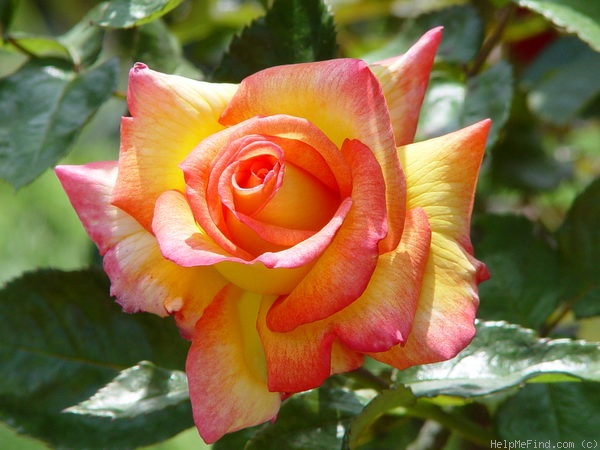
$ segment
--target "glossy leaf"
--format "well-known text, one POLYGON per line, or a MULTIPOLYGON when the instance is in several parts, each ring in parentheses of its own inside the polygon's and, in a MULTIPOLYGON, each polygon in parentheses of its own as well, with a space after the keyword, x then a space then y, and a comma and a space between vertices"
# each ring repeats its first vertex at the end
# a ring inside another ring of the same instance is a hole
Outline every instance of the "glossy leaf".
POLYGON ((309 62, 334 58, 337 54, 336 34, 333 19, 324 3, 320 0, 275 0, 265 16, 254 21, 237 36, 233 39, 228 49, 214 75, 215 80, 220 81, 238 82, 247 76, 260 70, 273 66, 291 63, 309 62))
POLYGON ((113 419, 130 418, 160 410, 187 401, 189 397, 187 378, 184 372, 165 370, 147 361, 143 361, 138 364, 120 372, 115 379, 103 387, 87 400, 63 410, 70 413, 104 417, 108 417, 113 419))
POLYGON ((183 0, 112 0, 103 5, 100 16, 96 21, 96 25, 109 28, 130 28, 135 26, 139 26, 157 19, 168 13, 180 4, 183 0))
POLYGON ((415 395, 431 397, 439 395, 462 397, 472 397, 491 393, 517 386, 524 382, 539 380, 550 382, 581 380, 600 381, 600 344, 564 339, 551 340, 537 338, 533 331, 503 322, 479 322, 477 328, 477 334, 471 344, 456 357, 445 362, 415 367, 399 372, 398 382, 410 387, 415 395))
POLYGON ((8 77, 0 80, 0 176, 17 188, 21 187, 32 181, 45 170, 56 163, 67 151, 85 125, 104 102, 109 99, 116 87, 118 69, 116 60, 109 61, 98 67, 78 74, 70 71, 62 62, 44 60, 33 60, 8 77))
POLYGON ((489 320, 504 320, 530 328, 538 329, 557 306, 561 293, 561 289, 559 276, 560 272, 558 253, 551 245, 549 236, 544 236, 543 231, 535 228, 534 224, 524 217, 512 216, 485 215, 474 218, 474 228, 475 246, 478 258, 485 262, 492 276, 489 280, 479 286, 480 302, 478 317, 489 320))
POLYGON ((598 225, 600 221, 600 177, 588 186, 586 190, 577 197, 570 209, 564 222, 558 232, 558 236, 563 274, 563 283, 567 292, 567 301, 571 303, 577 316, 582 317, 588 317, 600 314, 600 229, 598 225))
POLYGON ((497 413, 496 424, 500 438, 509 441, 513 441, 529 439, 549 446, 544 448, 558 448, 558 442, 563 447, 574 444, 571 448, 596 448, 600 441, 600 383, 585 383, 529 384, 500 406, 497 413))
POLYGON ((581 112, 596 98, 600 95, 600 80, 597 75, 600 71, 600 53, 593 51, 585 44, 573 37, 566 37, 553 42, 527 69, 522 78, 522 85, 528 92, 528 103, 533 112, 545 120, 560 125, 564 125, 571 121, 581 112))
POLYGON ((569 32, 577 34, 580 38, 588 43, 596 50, 600 52, 600 2, 587 0, 514 0, 521 6, 528 8, 541 14, 549 20, 560 27, 564 28, 569 32))
MULTIPOLYGON (((80 404, 117 377, 120 372, 143 360, 150 360, 167 369, 183 368, 187 346, 171 321, 146 314, 125 315, 108 295, 109 286, 105 275, 99 271, 65 272, 47 270, 28 274, 8 284, 0 294, 0 315, 6 319, 0 333, 0 418, 22 432, 39 438, 58 448, 129 448, 159 441, 193 425, 189 401, 162 403, 162 409, 148 407, 148 402, 112 418, 63 412, 67 408, 80 404)), ((127 381, 147 382, 145 377, 131 378, 131 370, 127 381)), ((154 370, 153 375, 158 376, 162 372, 154 370)))

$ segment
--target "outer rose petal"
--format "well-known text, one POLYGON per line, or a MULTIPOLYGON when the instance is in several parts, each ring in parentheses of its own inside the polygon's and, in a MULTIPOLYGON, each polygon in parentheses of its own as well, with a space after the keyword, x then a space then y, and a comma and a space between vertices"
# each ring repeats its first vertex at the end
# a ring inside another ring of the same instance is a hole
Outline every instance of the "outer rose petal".
POLYGON ((396 142, 398 146, 413 142, 421 107, 427 87, 437 48, 440 42, 442 34, 442 28, 438 27, 426 33, 403 55, 375 63, 370 67, 381 83, 384 95, 389 109, 396 142))
POLYGON ((255 328, 257 314, 261 299, 257 294, 244 293, 232 287, 226 287, 206 310, 198 322, 187 361, 186 368, 195 423, 203 439, 208 443, 214 442, 226 433, 234 431, 273 419, 278 411, 281 399, 280 394, 268 391, 266 381, 264 353, 255 328))
POLYGON ((336 334, 344 345, 353 350, 361 352, 375 352, 387 350, 398 343, 405 342, 411 331, 412 324, 421 290, 422 280, 429 254, 431 238, 431 232, 427 218, 423 210, 416 208, 407 213, 404 232, 398 248, 381 256, 368 286, 363 295, 349 306, 331 318, 336 334))
MULTIPOLYGON (((119 209, 110 204, 111 194, 117 174, 117 163, 112 161, 95 163, 81 166, 57 166, 56 172, 74 208, 77 212, 86 230, 104 257, 104 267, 111 281, 111 292, 126 312, 147 311, 163 316, 177 311, 187 305, 187 318, 191 315, 189 311, 194 310, 191 320, 197 317, 226 282, 214 268, 183 268, 164 259, 153 236, 144 229, 135 220, 119 209), (202 283, 203 290, 194 289, 195 283, 202 283)), ((182 325, 188 322, 183 320, 182 325)))
POLYGON ((113 196, 114 203, 139 221, 146 229, 150 230, 155 200, 163 191, 171 189, 184 189, 184 181, 179 164, 202 139, 223 128, 218 122, 218 118, 237 88, 237 85, 200 82, 173 75, 167 75, 150 70, 143 64, 137 63, 130 72, 128 92, 128 105, 132 117, 123 117, 121 127, 121 150, 119 160, 119 173, 113 196))
POLYGON ((356 139, 370 148, 382 169, 386 187, 386 199, 389 228, 388 234, 380 245, 381 254, 397 246, 402 232, 405 210, 405 192, 404 177, 397 160, 393 132, 387 107, 379 82, 363 61, 351 59, 337 59, 328 61, 272 67, 245 78, 220 119, 224 125, 234 125, 257 115, 285 114, 307 119, 319 128, 339 147, 347 139, 356 139))
POLYGON ((398 249, 381 257, 369 285, 363 295, 346 308, 324 319, 301 325, 289 332, 280 333, 270 330, 266 323, 267 313, 273 301, 265 301, 259 314, 258 329, 266 352, 269 386, 271 390, 291 393, 318 387, 332 373, 353 370, 361 365, 362 357, 358 353, 386 350, 404 340, 409 333, 419 297, 421 281, 428 255, 430 240, 430 232, 426 216, 422 210, 416 208, 407 215, 406 229, 398 249))
POLYGON ((485 148, 486 137, 491 122, 487 120, 448 135, 399 148, 399 157, 407 175, 409 208, 422 207, 426 212, 432 228, 431 252, 423 281, 422 291, 410 336, 405 346, 397 346, 388 352, 371 354, 374 358, 401 369, 414 365, 434 362, 452 358, 469 343, 475 332, 473 324, 478 303, 477 284, 488 276, 485 266, 473 257, 469 236, 469 224, 477 176, 485 148))

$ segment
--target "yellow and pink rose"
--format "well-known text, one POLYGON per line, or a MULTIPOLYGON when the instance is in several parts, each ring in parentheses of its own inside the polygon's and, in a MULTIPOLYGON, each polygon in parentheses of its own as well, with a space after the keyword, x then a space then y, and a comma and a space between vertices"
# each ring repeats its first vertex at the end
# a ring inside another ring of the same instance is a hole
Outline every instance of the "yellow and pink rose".
POLYGON ((413 144, 419 113, 442 30, 428 31, 406 54, 370 65, 352 58, 275 67, 257 73, 236 84, 209 83, 159 73, 138 62, 130 72, 128 94, 130 117, 122 118, 120 160, 59 167, 55 170, 82 222, 102 254, 113 294, 126 312, 145 311, 174 318, 184 337, 192 341, 186 367, 195 422, 204 441, 214 442, 224 434, 276 418, 282 400, 296 392, 318 387, 331 374, 354 370, 362 365, 365 355, 398 368, 450 359, 466 346, 473 337, 478 283, 487 277, 485 266, 474 258, 468 232, 475 187, 490 122, 486 120, 438 138, 413 144))

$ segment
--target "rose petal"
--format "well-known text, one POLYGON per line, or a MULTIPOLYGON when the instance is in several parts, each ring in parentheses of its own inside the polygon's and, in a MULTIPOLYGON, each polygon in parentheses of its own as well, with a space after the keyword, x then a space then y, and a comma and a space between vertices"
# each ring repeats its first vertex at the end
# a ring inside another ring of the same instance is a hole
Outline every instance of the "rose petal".
POLYGON ((324 319, 303 324, 288 332, 282 333, 274 331, 268 326, 268 313, 274 301, 265 302, 259 313, 258 328, 267 361, 269 389, 276 391, 291 393, 318 387, 330 374, 353 370, 361 365, 363 358, 358 352, 386 350, 404 340, 409 333, 420 291, 421 281, 428 255, 430 239, 430 232, 426 216, 422 210, 416 209, 407 214, 407 228, 398 249, 381 257, 370 283, 362 296, 344 309, 324 319))
POLYGON ((183 176, 178 165, 201 140, 224 127, 218 123, 218 118, 237 88, 237 85, 200 82, 179 76, 162 74, 149 69, 144 64, 138 63, 129 71, 128 104, 132 117, 123 117, 121 127, 121 148, 119 160, 119 174, 113 195, 113 203, 139 221, 146 229, 150 230, 155 200, 164 190, 184 188, 183 176))
POLYGON ((264 302, 260 310, 257 325, 261 341, 265 350, 268 373, 268 385, 270 390, 285 393, 292 393, 299 392, 320 386, 331 373, 331 350, 333 341, 335 337, 328 329, 327 324, 310 324, 299 327, 290 332, 284 333, 274 332, 267 325, 267 315, 272 306, 273 300, 264 302))
POLYGON ((265 422, 274 418, 278 411, 281 400, 280 394, 268 391, 266 382, 265 357, 256 329, 256 320, 261 298, 254 294, 247 293, 243 294, 235 288, 229 287, 222 290, 198 321, 186 365, 191 400, 195 423, 203 439, 208 443, 214 442, 227 433, 265 422))
POLYGON ((380 352, 405 341, 409 335, 420 294, 422 280, 429 254, 431 235, 429 224, 424 211, 418 208, 408 211, 403 236, 398 248, 393 251, 380 256, 375 270, 367 288, 361 297, 331 318, 334 323, 334 331, 345 346, 352 350, 360 352, 380 352))
POLYGON ((440 233, 458 242, 470 250, 470 220, 477 178, 485 150, 486 141, 491 121, 484 120, 473 125, 443 136, 398 148, 398 155, 407 177, 408 193, 408 208, 422 207, 426 211, 433 233, 440 233))
MULTIPOLYGON (((104 257, 104 267, 111 281, 111 291, 126 312, 147 311, 163 316, 181 309, 194 310, 196 319, 205 306, 226 282, 213 267, 204 267, 185 269, 164 259, 153 236, 131 217, 110 203, 111 194, 117 174, 117 163, 112 161, 87 164, 82 166, 57 166, 56 172, 74 208, 77 212, 86 230, 104 257), (194 289, 195 283, 202 283, 203 290, 194 289)), ((182 319, 182 324, 188 323, 182 319)))
POLYGON ((423 285, 411 333, 405 345, 395 347, 388 352, 371 354, 375 358, 401 369, 414 365, 446 360, 453 357, 469 343, 474 334, 474 320, 478 303, 477 284, 488 276, 484 265, 473 257, 469 234, 469 225, 477 176, 485 148, 485 142, 491 121, 487 120, 448 135, 399 148, 399 156, 407 175, 409 208, 420 207, 426 211, 432 230, 431 251, 423 281, 423 285))
POLYGON ((374 271, 379 254, 378 245, 387 233, 385 198, 385 187, 380 166, 366 146, 357 141, 346 141, 342 147, 342 152, 351 168, 353 178, 352 207, 343 224, 330 244, 311 270, 291 293, 274 304, 267 316, 267 324, 272 331, 287 332, 302 324, 325 318, 349 305, 363 293, 374 271))
POLYGON ((370 67, 381 83, 384 95, 388 105, 395 137, 396 145, 404 145, 413 142, 421 107, 428 83, 436 52, 442 36, 442 27, 438 27, 427 32, 403 55, 372 64, 370 67))
POLYGON ((397 160, 393 132, 385 99, 379 82, 363 61, 352 59, 336 59, 320 62, 273 67, 257 73, 243 80, 221 118, 221 122, 226 125, 233 125, 258 115, 286 114, 307 119, 321 130, 339 147, 345 139, 357 139, 371 149, 381 167, 387 188, 386 199, 389 227, 388 235, 380 244, 381 254, 396 247, 401 237, 405 210, 405 192, 404 177, 397 160))

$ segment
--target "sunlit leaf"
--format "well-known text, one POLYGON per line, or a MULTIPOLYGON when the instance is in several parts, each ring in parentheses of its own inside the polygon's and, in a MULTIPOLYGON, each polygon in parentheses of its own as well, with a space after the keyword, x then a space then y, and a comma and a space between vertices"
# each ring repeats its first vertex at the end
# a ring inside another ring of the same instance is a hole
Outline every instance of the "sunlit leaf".
POLYGON ((243 30, 240 36, 234 38, 214 75, 215 80, 237 82, 251 74, 268 67, 291 63, 309 62, 334 58, 337 54, 336 34, 333 19, 326 6, 321 0, 275 0, 265 16, 256 20, 243 30))
POLYGON ((27 33, 15 32, 10 35, 11 41, 0 42, 0 49, 11 52, 26 52, 31 55, 37 57, 54 57, 69 60, 70 56, 69 50, 66 45, 57 38, 50 36, 44 36, 27 33))
POLYGON ((103 6, 100 17, 96 20, 96 24, 103 27, 112 28, 128 28, 148 23, 161 17, 169 12, 182 3, 182 0, 112 0, 103 6))
POLYGON ((79 73, 74 73, 62 63, 56 61, 40 60, 32 60, 10 76, 0 80, 0 176, 17 188, 21 187, 32 181, 45 170, 56 163, 68 150, 85 125, 104 102, 109 99, 116 87, 118 70, 117 61, 111 60, 91 70, 79 73))
MULTIPOLYGON (((0 315, 6 319, 0 333, 0 417, 22 433, 37 437, 51 444, 53 448, 99 448, 126 449, 159 441, 193 425, 189 402, 159 402, 160 408, 147 396, 141 404, 122 408, 121 415, 114 413, 114 418, 99 415, 66 413, 65 409, 81 403, 111 383, 121 372, 143 360, 150 360, 167 369, 183 368, 187 346, 171 321, 146 314, 126 315, 108 295, 109 286, 105 275, 99 271, 65 272, 47 270, 28 274, 8 284, 0 293, 0 315)), ((157 386, 145 376, 133 377, 130 369, 127 379, 131 388, 133 382, 147 383, 147 387, 157 386)), ((164 372, 156 370, 150 373, 158 378, 159 385, 164 386, 164 372)), ((180 387, 182 383, 173 383, 172 388, 180 387)))
POLYGON ((188 400, 189 396, 186 374, 181 371, 172 371, 160 368, 147 361, 143 361, 138 364, 120 372, 115 379, 103 387, 88 399, 66 409, 65 412, 95 416, 108 417, 113 419, 130 418, 160 410, 188 400))
POLYGON ((533 331, 503 322, 480 322, 477 327, 477 333, 472 343, 456 357, 448 361, 444 362, 410 368, 399 373, 398 382, 409 386, 415 395, 431 397, 439 395, 469 397, 487 394, 516 386, 526 381, 533 381, 537 378, 549 382, 581 380, 600 381, 600 344, 566 339, 551 340, 538 338, 533 331))
POLYGON ((600 51, 600 2, 588 0, 514 0, 521 6, 531 9, 541 14, 555 24, 566 29, 568 31, 576 34, 583 40, 587 42, 598 51, 600 51))

